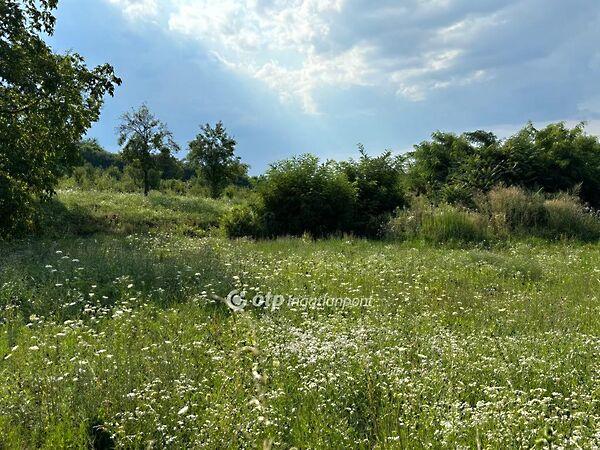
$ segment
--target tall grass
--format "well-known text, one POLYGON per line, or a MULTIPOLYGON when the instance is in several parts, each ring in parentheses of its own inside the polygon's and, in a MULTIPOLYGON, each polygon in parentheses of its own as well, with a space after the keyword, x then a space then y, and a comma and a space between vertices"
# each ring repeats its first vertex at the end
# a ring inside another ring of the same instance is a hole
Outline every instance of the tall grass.
POLYGON ((139 193, 122 193, 73 190, 58 191, 57 198, 44 206, 40 232, 47 235, 88 235, 100 232, 126 235, 134 233, 159 232, 169 232, 178 234, 203 235, 212 227, 217 227, 223 214, 231 208, 235 201, 227 199, 215 200, 209 198, 152 192, 146 197, 139 193))
POLYGON ((488 216, 491 224, 498 234, 528 233, 546 226, 547 222, 547 212, 544 206, 544 196, 539 193, 529 193, 517 187, 498 187, 493 189, 485 196, 479 200, 479 210, 488 216))
POLYGON ((116 235, 0 243, 0 448, 8 448, 500 448, 590 448, 597 447, 599 336, 597 285, 589 276, 600 264, 600 247, 573 242, 512 244, 490 251, 346 238, 321 240, 285 239, 253 242, 165 235, 124 237, 116 235), (211 292, 223 296, 231 289, 287 295, 372 298, 370 307, 350 310, 283 307, 278 311, 255 308, 234 314, 212 300, 211 292))
POLYGON ((414 198, 409 209, 399 211, 387 225, 387 236, 404 240, 413 238, 436 242, 455 241, 470 242, 532 236, 554 239, 566 238, 591 241, 600 239, 600 219, 581 203, 578 198, 567 194, 562 194, 546 197, 538 192, 531 193, 517 187, 497 187, 486 194, 478 197, 476 201, 477 208, 473 210, 445 204, 433 205, 423 198, 414 198))
POLYGON ((446 242, 450 241, 469 242, 483 241, 489 238, 488 224, 483 216, 475 212, 456 206, 445 204, 435 207, 431 205, 423 198, 415 198, 412 203, 411 208, 400 211, 388 224, 388 235, 405 239, 422 239, 432 242, 446 242))

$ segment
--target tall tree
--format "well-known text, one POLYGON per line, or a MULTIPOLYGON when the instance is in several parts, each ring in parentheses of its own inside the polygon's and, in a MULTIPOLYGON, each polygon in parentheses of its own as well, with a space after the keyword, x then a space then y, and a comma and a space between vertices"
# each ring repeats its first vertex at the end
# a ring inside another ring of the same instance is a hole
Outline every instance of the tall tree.
POLYGON ((120 124, 117 130, 119 145, 123 146, 122 153, 123 158, 126 162, 139 164, 143 177, 144 195, 148 195, 150 188, 150 171, 156 167, 156 161, 158 156, 166 158, 179 149, 166 125, 155 117, 146 105, 142 105, 139 109, 128 112, 122 115, 120 124))
POLYGON ((108 63, 89 70, 82 57, 76 53, 55 54, 42 38, 42 34, 53 35, 55 20, 53 12, 57 5, 57 0, 1 0, 0 5, 0 230, 21 226, 19 211, 24 213, 35 197, 46 198, 51 196, 58 178, 78 160, 79 154, 77 145, 85 131, 98 119, 105 94, 113 95, 115 86, 121 83, 108 63))
POLYGON ((235 181, 235 179, 247 173, 248 166, 240 162, 240 158, 235 155, 235 150, 236 142, 227 132, 221 121, 219 121, 214 128, 207 124, 201 127, 201 132, 189 144, 189 148, 188 159, 208 185, 213 198, 219 197, 225 187, 235 181))

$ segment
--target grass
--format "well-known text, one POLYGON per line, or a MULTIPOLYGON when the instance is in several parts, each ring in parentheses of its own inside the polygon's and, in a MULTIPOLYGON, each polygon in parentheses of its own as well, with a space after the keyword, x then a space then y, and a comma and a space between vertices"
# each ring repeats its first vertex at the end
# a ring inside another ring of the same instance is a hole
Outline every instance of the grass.
MULTIPOLYGON (((600 245, 571 242, 522 241, 481 247, 350 239, 281 239, 270 241, 227 240, 215 235, 194 238, 181 233, 161 233, 124 235, 120 233, 33 239, 0 245, 0 448, 126 447, 131 448, 492 448, 540 447, 591 448, 598 444, 600 336, 600 245), (366 306, 345 309, 324 305, 306 308, 299 302, 286 303, 276 310, 252 306, 235 314, 214 296, 223 297, 232 290, 247 291, 246 298, 268 293, 303 298, 344 297, 371 300, 366 306)), ((121 213, 133 218, 133 210, 121 213)))
POLYGON ((45 206, 46 219, 42 226, 45 235, 51 233, 58 236, 68 233, 79 235, 90 235, 96 233, 115 233, 125 235, 142 232, 164 232, 196 236, 205 234, 208 229, 218 226, 221 216, 232 207, 226 200, 213 200, 208 198, 151 192, 148 197, 135 193, 118 193, 74 190, 59 191, 56 199, 45 206))

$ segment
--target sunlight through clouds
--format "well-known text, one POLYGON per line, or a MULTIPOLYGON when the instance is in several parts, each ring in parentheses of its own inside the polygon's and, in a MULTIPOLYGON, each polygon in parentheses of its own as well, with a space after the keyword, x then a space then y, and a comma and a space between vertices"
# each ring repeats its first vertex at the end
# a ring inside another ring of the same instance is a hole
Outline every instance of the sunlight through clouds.
POLYGON ((408 101, 423 101, 431 91, 483 81, 487 72, 480 67, 454 74, 453 69, 460 65, 463 47, 479 33, 478 23, 489 25, 489 18, 470 18, 433 28, 428 36, 412 35, 406 37, 415 43, 404 52, 387 53, 388 41, 407 20, 411 28, 421 20, 429 20, 455 4, 453 0, 433 1, 414 0, 395 5, 345 0, 225 0, 218 2, 206 0, 173 0, 161 4, 161 14, 154 0, 108 0, 123 8, 124 14, 131 18, 147 18, 151 15, 165 17, 162 25, 169 31, 197 42, 226 67, 236 73, 262 81, 285 102, 296 102, 306 114, 318 114, 317 91, 324 88, 343 89, 360 86, 372 86, 408 101), (356 22, 357 32, 343 28, 356 22), (429 44, 425 49, 419 40, 425 38, 429 44), (389 17, 397 17, 397 23, 389 22, 389 17))
MULTIPOLYGON (((484 90, 490 85, 519 86, 533 69, 541 76, 560 69, 563 60, 573 54, 567 46, 584 33, 590 36, 597 34, 576 24, 595 19, 593 4, 587 0, 576 0, 578 8, 570 9, 571 21, 552 25, 549 21, 564 14, 564 6, 539 0, 482 0, 476 3, 465 0, 254 0, 104 0, 117 7, 131 21, 152 21, 176 39, 183 39, 215 59, 234 74, 261 81, 284 102, 294 105, 307 114, 318 114, 323 108, 323 93, 339 93, 359 87, 369 87, 374 95, 381 95, 400 105, 428 101, 445 92, 451 94, 467 88, 484 90), (536 39, 525 39, 534 32, 536 39)), ((575 52, 583 54, 590 45, 588 38, 575 52)))
POLYGON ((343 86, 361 85, 366 83, 367 62, 365 58, 366 48, 354 47, 344 52, 321 54, 316 49, 319 44, 326 41, 330 30, 330 23, 343 8, 343 0, 309 0, 278 2, 251 0, 243 2, 229 0, 217 3, 203 0, 178 0, 169 21, 169 29, 200 41, 211 48, 212 52, 229 68, 263 81, 285 101, 297 100, 306 113, 316 113, 318 108, 312 94, 317 87, 337 84, 343 86))

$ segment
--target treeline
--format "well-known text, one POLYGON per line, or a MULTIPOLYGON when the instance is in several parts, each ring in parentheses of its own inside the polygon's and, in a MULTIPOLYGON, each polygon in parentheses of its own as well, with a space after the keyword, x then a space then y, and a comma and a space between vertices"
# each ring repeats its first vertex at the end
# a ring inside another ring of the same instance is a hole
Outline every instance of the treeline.
MULTIPOLYGON (((427 230, 427 226, 415 225, 409 233, 409 220, 401 233, 400 218, 414 217, 414 224, 423 219, 442 227, 461 227, 472 223, 473 213, 481 214, 482 227, 487 229, 501 222, 494 214, 507 216, 503 220, 510 225, 501 232, 536 228, 543 235, 569 234, 568 220, 564 216, 558 229, 557 214, 573 215, 572 230, 579 236, 594 238, 600 235, 597 218, 591 212, 600 205, 600 143, 597 137, 585 134, 583 123, 570 129, 563 123, 556 123, 539 130, 530 124, 508 139, 500 140, 492 132, 478 131, 460 134, 435 132, 430 140, 418 144, 407 155, 393 156, 389 151, 378 157, 370 157, 361 146, 359 160, 320 162, 315 156, 305 155, 274 163, 257 184, 258 199, 250 205, 235 208, 224 220, 224 227, 230 236, 270 237, 308 233, 314 236, 347 233, 372 237, 392 234, 398 236, 416 235, 427 230), (513 215, 520 217, 518 227, 511 227, 513 215)), ((462 239, 461 231, 457 229, 455 234, 462 239)))
MULTIPOLYGON (((249 188, 254 180, 248 175, 248 166, 242 163, 233 153, 235 142, 233 140, 232 153, 228 158, 220 158, 212 163, 222 169, 218 179, 211 183, 210 176, 201 167, 208 162, 208 157, 189 152, 189 156, 183 159, 178 158, 169 152, 160 152, 149 154, 146 162, 148 173, 144 174, 141 160, 137 158, 127 158, 123 152, 113 153, 104 149, 96 139, 84 139, 79 144, 80 158, 74 167, 60 180, 58 187, 62 189, 77 188, 75 189, 121 192, 147 192, 154 190, 184 194, 218 197, 225 192, 229 196, 238 188, 249 188)), ((218 123, 214 128, 206 124, 203 129, 212 131, 218 128, 225 137, 226 132, 222 124, 218 123)), ((204 130, 193 142, 197 143, 206 139, 204 130)))

